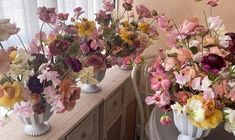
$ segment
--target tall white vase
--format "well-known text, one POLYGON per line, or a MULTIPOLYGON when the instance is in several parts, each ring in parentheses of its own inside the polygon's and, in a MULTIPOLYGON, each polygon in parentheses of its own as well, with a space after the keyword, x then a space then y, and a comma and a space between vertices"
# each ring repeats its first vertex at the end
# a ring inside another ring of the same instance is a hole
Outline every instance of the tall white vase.
POLYGON ((49 123, 46 121, 52 116, 53 112, 50 112, 51 107, 50 105, 46 103, 46 105, 45 112, 40 114, 33 113, 30 117, 24 118, 26 117, 19 116, 19 117, 24 124, 25 124, 24 128, 24 132, 26 135, 33 136, 39 136, 45 134, 48 130, 49 132, 50 127, 49 123))
POLYGON ((209 134, 210 130, 208 129, 204 129, 198 128, 192 125, 188 119, 187 116, 181 113, 182 114, 177 114, 177 112, 175 111, 173 111, 174 121, 175 125, 179 131, 180 133, 180 134, 177 139, 178 140, 200 140, 198 139, 203 140, 201 139, 205 137, 209 134))
MULTIPOLYGON (((81 87, 82 91, 83 91, 87 93, 95 93, 100 91, 101 89, 102 88, 96 85, 98 84, 93 85, 86 83, 88 84, 83 84, 82 89, 81 87)), ((94 78, 99 82, 100 82, 104 79, 106 71, 106 69, 104 70, 96 70, 94 74, 94 78)))

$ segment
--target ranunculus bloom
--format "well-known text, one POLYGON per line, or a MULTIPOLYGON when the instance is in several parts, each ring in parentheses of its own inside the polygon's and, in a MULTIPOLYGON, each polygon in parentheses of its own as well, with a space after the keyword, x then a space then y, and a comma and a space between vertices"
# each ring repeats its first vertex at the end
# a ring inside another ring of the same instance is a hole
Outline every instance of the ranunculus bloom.
POLYGON ((170 103, 170 96, 168 92, 165 92, 161 93, 161 91, 156 91, 156 93, 152 96, 148 96, 145 100, 145 102, 147 105, 156 104, 156 105, 158 108, 162 108, 170 103))
POLYGON ((224 58, 216 54, 211 53, 211 54, 208 55, 203 57, 201 62, 203 70, 207 71, 205 72, 217 73, 224 67, 226 67, 226 64, 224 58))
POLYGON ((225 35, 230 37, 228 48, 231 53, 235 53, 235 33, 231 32, 227 33, 225 35))
POLYGON ((192 50, 190 50, 186 48, 181 48, 180 47, 179 52, 177 56, 177 59, 182 63, 184 63, 190 59, 191 59, 193 55, 191 51, 192 50))
POLYGON ((11 24, 10 21, 10 19, 0 19, 0 41, 4 41, 8 39, 11 35, 17 34, 19 30, 19 28, 17 28, 15 24, 11 24))
POLYGON ((42 93, 44 89, 43 88, 43 83, 41 83, 39 79, 38 80, 37 75, 33 75, 35 76, 31 76, 28 81, 27 85, 29 89, 32 93, 37 93, 38 94, 42 93))
POLYGON ((4 93, 0 93, 0 95, 4 95, 0 97, 0 106, 2 106, 8 109, 11 109, 16 102, 20 102, 22 99, 23 85, 18 82, 15 81, 13 84, 6 82, 5 82, 1 88, 4 90, 0 91, 4 93))
POLYGON ((149 9, 142 4, 138 5, 140 6, 136 6, 136 10, 139 17, 142 18, 151 18, 152 17, 151 12, 149 9))
POLYGON ((178 103, 182 105, 186 105, 187 104, 187 100, 191 97, 192 97, 192 93, 184 91, 180 91, 174 94, 176 97, 178 103))
POLYGON ((10 68, 10 62, 9 57, 8 54, 9 56, 8 52, 4 51, 6 50, 0 49, 0 74, 3 74, 8 72, 10 68))
POLYGON ((67 65, 68 63, 69 67, 71 67, 74 72, 78 72, 82 69, 82 65, 79 59, 70 57, 68 57, 65 61, 67 65))
POLYGON ((105 68, 105 60, 103 56, 98 54, 94 54, 87 56, 85 59, 85 64, 89 66, 92 66, 98 69, 101 68, 101 69, 105 68))
POLYGON ((213 7, 216 7, 218 4, 219 0, 207 0, 207 4, 213 7))
POLYGON ((57 56, 55 55, 59 55, 65 53, 68 48, 70 43, 68 41, 61 39, 57 39, 53 41, 49 44, 49 47, 48 45, 51 54, 57 56))
POLYGON ((64 79, 61 83, 60 85, 60 89, 62 97, 63 97, 63 102, 65 109, 65 110, 70 111, 73 109, 76 103, 76 100, 80 98, 80 89, 79 87, 75 87, 75 86, 72 81, 68 79, 64 79))
POLYGON ((39 15, 39 19, 43 21, 44 22, 54 24, 56 23, 57 15, 55 12, 55 8, 49 8, 43 7, 39 7, 37 10, 37 14, 39 15))

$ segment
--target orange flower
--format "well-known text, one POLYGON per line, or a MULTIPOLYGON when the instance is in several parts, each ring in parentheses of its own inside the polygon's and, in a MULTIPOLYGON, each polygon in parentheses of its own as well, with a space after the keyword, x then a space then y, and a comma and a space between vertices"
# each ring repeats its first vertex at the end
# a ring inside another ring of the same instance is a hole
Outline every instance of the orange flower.
POLYGON ((214 100, 209 100, 211 101, 207 101, 203 106, 204 112, 205 110, 205 115, 206 117, 209 116, 215 112, 215 104, 214 100))
POLYGON ((72 81, 68 79, 65 79, 61 82, 60 87, 61 92, 63 99, 63 103, 65 107, 65 110, 71 111, 74 107, 76 103, 76 100, 80 98, 80 89, 79 87, 75 87, 72 81))
POLYGON ((8 54, 5 50, 1 49, 0 52, 0 74, 4 74, 4 73, 8 72, 8 71, 10 68, 10 62, 8 54))

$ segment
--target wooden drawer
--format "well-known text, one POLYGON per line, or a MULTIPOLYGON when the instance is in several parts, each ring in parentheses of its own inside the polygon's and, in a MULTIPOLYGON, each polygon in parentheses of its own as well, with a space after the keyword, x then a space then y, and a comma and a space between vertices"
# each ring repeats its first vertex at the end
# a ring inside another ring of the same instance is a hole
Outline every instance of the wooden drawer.
POLYGON ((99 110, 98 108, 93 112, 83 121, 74 129, 66 136, 66 140, 98 140, 99 138, 99 110))
POLYGON ((122 88, 118 90, 117 90, 113 96, 109 99, 107 101, 105 105, 105 118, 106 118, 105 120, 106 128, 109 128, 116 120, 122 113, 123 107, 123 95, 122 88))

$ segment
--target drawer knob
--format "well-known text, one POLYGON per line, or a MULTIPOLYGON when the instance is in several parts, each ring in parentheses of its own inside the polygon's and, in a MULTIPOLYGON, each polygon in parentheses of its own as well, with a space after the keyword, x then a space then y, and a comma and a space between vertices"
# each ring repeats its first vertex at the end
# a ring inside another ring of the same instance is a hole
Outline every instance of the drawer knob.
POLYGON ((114 101, 113 103, 113 107, 117 105, 118 104, 117 101, 114 101))
POLYGON ((81 138, 86 138, 87 137, 87 133, 85 132, 84 131, 81 135, 81 138))

